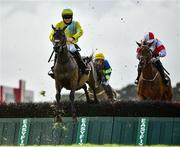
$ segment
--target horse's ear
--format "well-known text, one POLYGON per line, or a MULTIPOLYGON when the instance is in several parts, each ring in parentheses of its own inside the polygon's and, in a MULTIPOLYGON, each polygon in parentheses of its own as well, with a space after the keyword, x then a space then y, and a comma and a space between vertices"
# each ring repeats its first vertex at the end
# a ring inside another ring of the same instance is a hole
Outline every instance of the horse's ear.
POLYGON ((62 30, 63 30, 63 33, 67 27, 66 25, 62 30))
POLYGON ((52 28, 55 32, 56 29, 52 23, 52 28))
POLYGON ((141 45, 142 44, 136 41, 137 44, 140 48, 141 45))

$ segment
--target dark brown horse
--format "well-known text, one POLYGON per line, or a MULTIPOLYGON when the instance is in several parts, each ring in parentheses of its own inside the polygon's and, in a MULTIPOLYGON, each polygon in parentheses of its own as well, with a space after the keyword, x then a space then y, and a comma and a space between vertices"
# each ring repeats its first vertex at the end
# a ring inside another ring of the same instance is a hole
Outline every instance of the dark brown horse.
POLYGON ((165 85, 162 80, 161 76, 154 64, 151 61, 152 56, 152 52, 149 48, 149 45, 145 45, 138 43, 137 43, 138 45, 141 49, 139 54, 140 60, 141 70, 142 70, 138 85, 137 89, 137 93, 139 100, 147 100, 145 99, 154 100, 160 100, 171 101, 172 97, 172 90, 170 78, 166 75, 169 79, 169 81, 168 85, 165 85))
MULTIPOLYGON (((57 59, 56 60, 54 68, 55 79, 56 93, 57 108, 60 109, 59 106, 61 96, 61 92, 62 88, 67 88, 65 89, 70 90, 70 94, 69 96, 71 103, 72 116, 75 120, 76 118, 76 110, 74 105, 75 91, 81 88, 83 88, 85 92, 88 103, 90 101, 87 90, 86 83, 89 80, 93 81, 93 77, 90 78, 91 73, 87 74, 81 74, 77 63, 75 59, 72 55, 68 50, 66 42, 67 41, 66 38, 64 31, 66 28, 61 29, 57 29, 52 26, 54 33, 53 38, 54 36, 54 47, 57 59)), ((90 65, 88 65, 91 70, 92 66, 90 65)), ((92 84, 91 86, 95 88, 95 85, 92 84)), ((97 102, 96 94, 95 97, 95 101, 97 102)), ((89 60, 92 60, 92 57, 90 57, 89 60)), ((94 94, 95 92, 95 90, 94 91, 94 94)))

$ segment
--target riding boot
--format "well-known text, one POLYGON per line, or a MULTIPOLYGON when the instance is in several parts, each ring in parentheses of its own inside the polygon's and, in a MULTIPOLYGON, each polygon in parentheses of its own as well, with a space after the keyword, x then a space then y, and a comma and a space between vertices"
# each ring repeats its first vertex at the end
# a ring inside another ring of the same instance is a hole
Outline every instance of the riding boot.
POLYGON ((82 73, 87 74, 89 73, 89 70, 88 70, 86 65, 83 60, 79 52, 77 51, 72 54, 75 56, 75 57, 77 61, 77 63, 82 72, 82 73))
POLYGON ((137 77, 134 83, 137 84, 138 84, 141 73, 141 67, 142 66, 138 65, 138 71, 137 69, 138 73, 137 77))
POLYGON ((50 71, 48 73, 49 76, 54 79, 54 67, 56 62, 57 56, 55 53, 54 63, 53 66, 52 66, 50 71))
POLYGON ((104 89, 107 95, 109 100, 113 100, 113 93, 112 89, 110 85, 105 85, 103 84, 104 89))
POLYGON ((168 78, 166 78, 163 67, 162 62, 161 64, 160 60, 157 60, 155 63, 156 66, 162 78, 162 80, 165 85, 167 85, 169 81, 168 78))

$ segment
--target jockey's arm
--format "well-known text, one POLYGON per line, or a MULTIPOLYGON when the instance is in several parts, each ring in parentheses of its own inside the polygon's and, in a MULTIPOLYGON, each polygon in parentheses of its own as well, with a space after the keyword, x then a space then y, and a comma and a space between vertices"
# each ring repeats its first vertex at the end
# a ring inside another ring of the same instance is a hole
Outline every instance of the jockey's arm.
POLYGON ((166 50, 164 49, 159 52, 159 57, 165 57, 166 55, 166 50))
POLYGON ((76 43, 79 38, 83 35, 83 30, 79 23, 80 22, 76 22, 76 30, 77 30, 76 34, 75 34, 72 36, 74 40, 73 43, 76 43))
POLYGON ((52 43, 53 41, 53 37, 54 31, 53 29, 50 33, 49 38, 52 43))
POLYGON ((110 79, 112 69, 111 68, 106 70, 104 71, 103 71, 105 79, 108 80, 110 79))
POLYGON ((103 69, 103 73, 106 80, 109 80, 111 75, 112 69, 108 61, 107 60, 103 61, 105 62, 104 65, 105 63, 104 67, 105 65, 105 69, 103 69))

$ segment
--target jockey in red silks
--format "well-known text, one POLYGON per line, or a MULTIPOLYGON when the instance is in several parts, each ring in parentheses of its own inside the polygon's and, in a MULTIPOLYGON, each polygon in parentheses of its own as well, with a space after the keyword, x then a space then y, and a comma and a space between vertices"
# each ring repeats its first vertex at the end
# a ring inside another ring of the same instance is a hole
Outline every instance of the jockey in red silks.
MULTIPOLYGON (((152 58, 151 60, 153 64, 154 62, 154 64, 158 70, 162 78, 164 84, 167 85, 168 81, 168 80, 165 76, 164 69, 162 63, 160 61, 160 57, 165 57, 166 55, 166 51, 165 47, 161 42, 161 41, 155 38, 153 33, 151 32, 147 32, 149 33, 145 34, 143 41, 142 39, 143 44, 151 46, 149 48, 151 49, 152 53, 152 58)), ((139 63, 138 66, 138 75, 135 81, 135 84, 138 84, 139 79, 141 72, 141 67, 139 63)), ((139 56, 140 48, 137 48, 137 57, 139 60, 139 56)))

